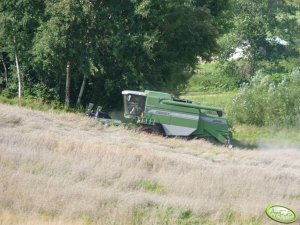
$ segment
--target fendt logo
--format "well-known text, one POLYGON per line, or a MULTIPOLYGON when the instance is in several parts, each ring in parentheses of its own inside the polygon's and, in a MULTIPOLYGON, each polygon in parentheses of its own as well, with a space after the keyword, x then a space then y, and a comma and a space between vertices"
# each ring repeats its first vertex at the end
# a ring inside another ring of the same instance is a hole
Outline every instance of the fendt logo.
POLYGON ((266 214, 267 214, 269 218, 278 222, 287 224, 295 222, 297 219, 297 214, 291 209, 283 206, 277 205, 271 205, 266 208, 266 214))

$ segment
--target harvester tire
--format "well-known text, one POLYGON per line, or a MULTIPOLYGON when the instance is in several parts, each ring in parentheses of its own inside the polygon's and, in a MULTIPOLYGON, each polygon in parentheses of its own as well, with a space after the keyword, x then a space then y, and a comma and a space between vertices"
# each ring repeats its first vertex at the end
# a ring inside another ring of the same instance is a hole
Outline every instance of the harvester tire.
POLYGON ((147 133, 150 134, 160 135, 165 136, 165 133, 163 128, 161 124, 156 124, 152 126, 143 126, 141 129, 142 131, 147 133))

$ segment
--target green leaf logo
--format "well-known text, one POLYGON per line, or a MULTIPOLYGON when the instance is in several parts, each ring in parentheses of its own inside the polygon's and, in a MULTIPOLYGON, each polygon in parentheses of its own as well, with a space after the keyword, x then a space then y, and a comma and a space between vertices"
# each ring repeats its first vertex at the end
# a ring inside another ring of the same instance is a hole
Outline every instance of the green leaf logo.
POLYGON ((271 205, 266 208, 266 213, 271 219, 281 223, 283 223, 287 224, 295 222, 297 219, 297 214, 291 209, 287 207, 278 205, 271 205))

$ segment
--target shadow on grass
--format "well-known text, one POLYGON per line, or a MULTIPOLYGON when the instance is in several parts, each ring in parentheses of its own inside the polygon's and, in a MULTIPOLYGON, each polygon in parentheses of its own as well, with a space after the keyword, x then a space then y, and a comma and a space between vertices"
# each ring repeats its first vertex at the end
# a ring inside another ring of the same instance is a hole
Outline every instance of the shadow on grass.
MULTIPOLYGON (((232 139, 230 144, 232 145, 232 149, 237 148, 241 149, 242 150, 255 150, 259 148, 258 144, 254 143, 249 143, 240 141, 236 139, 232 139)), ((206 137, 205 140, 215 145, 219 146, 223 146, 225 145, 221 143, 216 140, 215 138, 211 137, 206 137)))
POLYGON ((252 143, 241 142, 241 141, 234 139, 232 139, 231 143, 234 148, 237 147, 235 148, 239 148, 243 150, 254 150, 258 149, 259 145, 258 147, 258 144, 252 143))

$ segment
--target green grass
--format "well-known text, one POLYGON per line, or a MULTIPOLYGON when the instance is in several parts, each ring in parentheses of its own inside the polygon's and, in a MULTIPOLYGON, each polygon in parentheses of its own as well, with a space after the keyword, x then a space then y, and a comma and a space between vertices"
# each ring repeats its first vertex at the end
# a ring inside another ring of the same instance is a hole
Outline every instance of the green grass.
POLYGON ((192 100, 194 102, 196 102, 205 105, 214 106, 218 106, 224 108, 222 109, 226 109, 226 108, 232 100, 233 98, 237 93, 237 91, 229 91, 231 92, 215 93, 195 92, 189 92, 181 96, 181 98, 192 100))
POLYGON ((141 185, 144 190, 150 192, 156 193, 162 195, 167 193, 167 189, 166 187, 155 182, 145 181, 141 183, 141 185))
POLYGON ((16 105, 31 109, 42 111, 46 111, 65 112, 81 112, 84 110, 81 108, 77 108, 79 109, 73 108, 68 108, 70 109, 65 108, 63 104, 56 102, 45 102, 39 99, 29 98, 9 98, 0 95, 0 103, 12 105, 16 105))
POLYGON ((230 209, 220 210, 220 215, 216 217, 208 214, 196 214, 190 210, 186 210, 170 207, 164 207, 149 203, 148 205, 143 207, 141 206, 134 209, 132 216, 132 225, 148 224, 167 225, 167 224, 190 225, 196 225, 200 224, 205 225, 211 225, 224 224, 229 225, 233 224, 248 225, 261 225, 263 221, 259 218, 241 216, 240 214, 230 209), (151 221, 151 217, 152 217, 156 218, 155 221, 151 221))
POLYGON ((282 128, 266 127, 261 127, 246 125, 237 125, 233 127, 233 135, 235 140, 241 144, 247 145, 255 147, 260 145, 284 147, 296 147, 300 146, 300 134, 299 129, 295 128, 288 128, 280 127, 282 128))
POLYGON ((263 223, 258 219, 253 217, 247 218, 245 218, 243 217, 233 210, 230 209, 226 209, 222 214, 222 220, 226 222, 225 223, 226 225, 237 224, 243 224, 256 225, 260 225, 263 223))
POLYGON ((201 92, 220 93, 232 90, 236 88, 238 80, 237 77, 229 76, 223 74, 220 64, 212 62, 213 63, 209 63, 199 64, 195 75, 192 76, 187 86, 187 92, 201 92))

